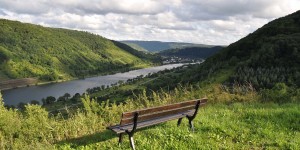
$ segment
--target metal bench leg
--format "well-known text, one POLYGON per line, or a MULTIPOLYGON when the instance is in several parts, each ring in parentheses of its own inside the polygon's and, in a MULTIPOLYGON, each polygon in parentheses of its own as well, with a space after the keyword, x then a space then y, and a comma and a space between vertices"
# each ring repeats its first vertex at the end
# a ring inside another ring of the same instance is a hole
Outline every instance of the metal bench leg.
POLYGON ((192 131, 193 133, 194 131, 194 126, 192 120, 193 119, 189 119, 189 122, 190 128, 192 131))
POLYGON ((135 146, 133 137, 134 136, 130 135, 129 136, 130 143, 132 150, 135 150, 135 146))
POLYGON ((191 116, 185 116, 188 118, 189 122, 190 129, 191 129, 193 133, 194 131, 194 126, 192 120, 193 122, 193 120, 196 116, 199 109, 200 103, 200 101, 198 101, 196 105, 194 114, 191 116))
POLYGON ((177 124, 177 126, 181 126, 180 125, 182 121, 182 118, 179 118, 177 124))
POLYGON ((130 131, 126 130, 127 135, 128 134, 130 142, 130 147, 131 145, 132 150, 135 150, 135 146, 133 136, 135 131, 137 127, 137 123, 138 115, 140 115, 136 112, 133 121, 134 119, 134 124, 132 130, 130 131))
POLYGON ((119 144, 122 142, 123 134, 122 132, 120 135, 119 133, 119 144))

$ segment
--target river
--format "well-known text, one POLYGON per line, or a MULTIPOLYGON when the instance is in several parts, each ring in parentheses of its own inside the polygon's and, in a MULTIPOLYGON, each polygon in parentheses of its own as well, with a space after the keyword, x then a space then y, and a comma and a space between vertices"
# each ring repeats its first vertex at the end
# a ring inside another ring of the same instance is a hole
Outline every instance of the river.
POLYGON ((57 98, 67 93, 73 95, 77 93, 83 94, 88 88, 98 87, 102 85, 110 85, 116 83, 121 80, 121 81, 125 81, 136 77, 142 75, 146 75, 150 73, 154 73, 166 69, 170 69, 182 66, 183 64, 171 64, 167 65, 135 70, 123 73, 119 73, 111 75, 100 76, 82 79, 68 81, 64 82, 41 85, 36 86, 24 87, 13 89, 6 90, 2 91, 2 95, 4 100, 5 105, 16 105, 21 102, 28 103, 32 100, 38 100, 42 105, 41 99, 49 96, 53 96, 57 98))

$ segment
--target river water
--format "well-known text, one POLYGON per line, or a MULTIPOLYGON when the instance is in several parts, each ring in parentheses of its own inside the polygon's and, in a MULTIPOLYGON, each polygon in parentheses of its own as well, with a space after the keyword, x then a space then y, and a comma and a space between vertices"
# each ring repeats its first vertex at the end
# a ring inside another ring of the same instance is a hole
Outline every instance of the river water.
POLYGON ((49 96, 53 96, 57 98, 67 93, 71 94, 72 96, 77 93, 83 94, 88 88, 98 87, 102 85, 110 85, 116 83, 121 80, 121 81, 125 81, 136 77, 142 75, 146 75, 150 73, 154 73, 162 70, 176 68, 185 64, 170 64, 166 65, 143 69, 135 70, 123 73, 119 73, 112 75, 99 76, 95 77, 88 78, 69 81, 35 86, 25 87, 7 90, 2 91, 2 95, 4 100, 5 105, 16 105, 21 102, 28 103, 32 100, 38 100, 42 105, 41 99, 49 96))

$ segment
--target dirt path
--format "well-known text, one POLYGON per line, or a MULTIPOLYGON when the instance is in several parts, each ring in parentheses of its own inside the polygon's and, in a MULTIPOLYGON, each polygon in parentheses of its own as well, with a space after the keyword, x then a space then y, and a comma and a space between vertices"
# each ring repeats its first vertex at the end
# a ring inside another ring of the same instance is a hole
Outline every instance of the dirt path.
POLYGON ((24 78, 22 79, 14 79, 10 80, 0 81, 0 90, 12 89, 13 88, 22 87, 30 85, 33 85, 37 83, 39 81, 35 78, 24 78))

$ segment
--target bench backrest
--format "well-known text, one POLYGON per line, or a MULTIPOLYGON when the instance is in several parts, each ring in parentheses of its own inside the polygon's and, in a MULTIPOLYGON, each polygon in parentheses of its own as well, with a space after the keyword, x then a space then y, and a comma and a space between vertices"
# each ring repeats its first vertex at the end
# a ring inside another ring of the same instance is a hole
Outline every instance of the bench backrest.
POLYGON ((150 108, 134 111, 130 112, 126 112, 122 114, 121 125, 130 124, 134 123, 134 117, 138 112, 138 117, 137 122, 140 122, 153 119, 162 117, 174 114, 178 114, 182 112, 186 112, 191 110, 195 110, 196 108, 196 106, 199 102, 199 108, 207 102, 207 100, 205 97, 204 99, 200 99, 182 102, 180 103, 173 104, 157 107, 150 108))

